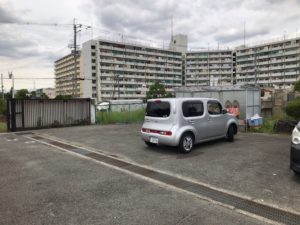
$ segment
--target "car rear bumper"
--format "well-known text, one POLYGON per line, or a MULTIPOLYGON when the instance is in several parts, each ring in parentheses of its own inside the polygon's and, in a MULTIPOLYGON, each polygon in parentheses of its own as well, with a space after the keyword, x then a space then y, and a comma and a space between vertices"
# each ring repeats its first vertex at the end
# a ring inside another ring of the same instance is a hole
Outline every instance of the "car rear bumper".
POLYGON ((172 146, 176 146, 180 143, 179 142, 173 133, 171 136, 162 135, 153 133, 148 133, 141 131, 141 136, 144 141, 150 142, 150 138, 153 137, 158 139, 158 145, 165 145, 172 146))
POLYGON ((290 162, 290 168, 295 171, 300 173, 300 144, 296 144, 298 145, 292 143, 291 147, 290 162))

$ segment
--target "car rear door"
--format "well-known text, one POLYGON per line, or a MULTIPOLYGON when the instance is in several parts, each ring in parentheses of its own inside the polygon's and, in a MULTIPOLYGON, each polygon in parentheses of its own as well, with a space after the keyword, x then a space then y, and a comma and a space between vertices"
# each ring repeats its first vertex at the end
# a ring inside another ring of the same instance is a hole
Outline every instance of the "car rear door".
POLYGON ((187 100, 182 103, 182 110, 184 122, 184 125, 189 125, 193 127, 196 131, 195 138, 197 143, 200 140, 206 139, 207 137, 206 129, 208 125, 208 121, 206 119, 205 121, 204 105, 202 101, 200 100, 187 100))
POLYGON ((222 110, 222 106, 218 101, 214 100, 209 100, 207 103, 208 118, 207 116, 208 124, 207 131, 209 138, 215 137, 222 136, 226 134, 226 127, 227 119, 225 115, 223 114, 222 110))

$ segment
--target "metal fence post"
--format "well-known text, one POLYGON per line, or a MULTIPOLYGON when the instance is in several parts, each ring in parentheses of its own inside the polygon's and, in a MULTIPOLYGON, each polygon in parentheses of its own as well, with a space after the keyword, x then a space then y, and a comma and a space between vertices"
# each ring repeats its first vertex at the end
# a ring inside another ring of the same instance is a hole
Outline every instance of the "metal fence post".
POLYGON ((131 106, 130 108, 131 104, 129 102, 129 121, 128 121, 130 124, 131 120, 131 106))
POLYGON ((25 114, 24 109, 24 101, 26 100, 22 99, 21 102, 21 109, 22 113, 21 111, 22 115, 22 129, 25 129, 25 117, 24 112, 25 114))
POLYGON ((10 124, 11 126, 11 118, 10 114, 11 112, 10 101, 8 98, 6 104, 7 105, 6 116, 7 127, 7 131, 10 131, 11 127, 10 124))
POLYGON ((16 99, 11 99, 11 131, 15 132, 16 130, 16 99))

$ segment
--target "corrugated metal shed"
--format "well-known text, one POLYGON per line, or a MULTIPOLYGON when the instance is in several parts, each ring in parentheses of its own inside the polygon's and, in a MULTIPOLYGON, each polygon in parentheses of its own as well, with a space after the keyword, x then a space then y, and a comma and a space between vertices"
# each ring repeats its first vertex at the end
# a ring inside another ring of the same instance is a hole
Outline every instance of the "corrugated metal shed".
POLYGON ((208 97, 215 98, 219 99, 226 108, 234 107, 238 106, 240 111, 239 118, 244 119, 249 118, 256 114, 261 114, 260 88, 258 87, 247 85, 235 85, 231 86, 201 86, 183 87, 175 88, 176 97, 208 97))

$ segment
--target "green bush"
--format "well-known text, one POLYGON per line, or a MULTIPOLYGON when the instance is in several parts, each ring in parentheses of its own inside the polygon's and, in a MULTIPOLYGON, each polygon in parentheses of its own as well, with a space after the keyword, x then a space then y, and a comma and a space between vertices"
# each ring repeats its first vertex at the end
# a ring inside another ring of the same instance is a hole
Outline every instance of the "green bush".
POLYGON ((141 110, 138 110, 130 112, 105 112, 103 111, 97 112, 96 118, 96 122, 100 124, 106 124, 123 123, 127 123, 142 122, 144 119, 145 114, 145 110, 143 109, 139 109, 141 110))
POLYGON ((286 112, 289 116, 294 118, 295 119, 299 120, 300 118, 300 98, 297 98, 292 101, 288 102, 288 104, 286 108, 286 112))
POLYGON ((2 122, 0 122, 0 132, 6 132, 7 130, 6 123, 2 122))
POLYGON ((265 133, 273 134, 277 132, 274 130, 275 126, 279 120, 291 120, 294 118, 289 117, 286 113, 282 112, 283 113, 278 113, 274 115, 270 118, 263 118, 263 123, 261 126, 257 127, 249 127, 249 130, 250 132, 265 133))
POLYGON ((4 115, 6 114, 6 106, 5 102, 1 99, 0 100, 0 116, 1 114, 4 115))

